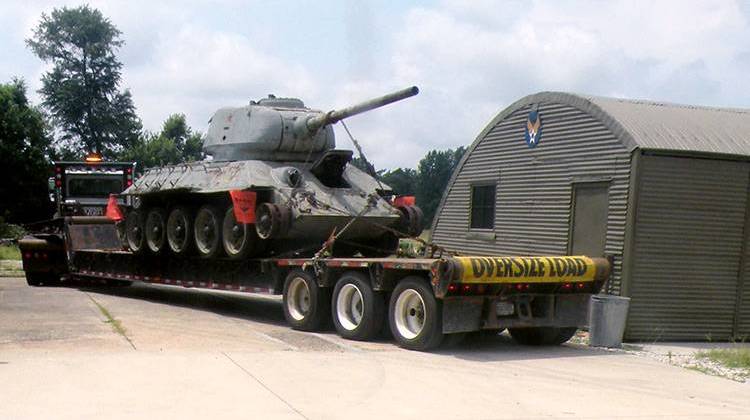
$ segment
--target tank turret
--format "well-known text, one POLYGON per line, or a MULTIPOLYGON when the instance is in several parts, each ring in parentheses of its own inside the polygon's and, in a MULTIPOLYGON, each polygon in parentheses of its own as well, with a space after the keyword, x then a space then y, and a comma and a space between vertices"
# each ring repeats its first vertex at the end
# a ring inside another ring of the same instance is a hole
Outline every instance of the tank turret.
POLYGON ((419 91, 417 87, 414 86, 338 110, 323 112, 307 108, 301 100, 294 98, 278 98, 270 96, 243 107, 229 107, 218 110, 210 120, 208 132, 204 144, 204 151, 218 161, 258 159, 278 161, 293 161, 316 160, 322 153, 335 148, 335 138, 331 125, 343 119, 416 95, 419 91))
POLYGON ((132 252, 158 255, 169 253, 181 258, 199 257, 212 259, 226 256, 233 259, 274 255, 313 256, 336 233, 330 252, 337 257, 357 254, 375 256, 389 255, 397 250, 399 236, 418 236, 422 227, 422 213, 415 205, 396 200, 389 202, 390 188, 351 164, 352 150, 336 150, 332 125, 342 119, 416 95, 419 89, 411 87, 346 108, 324 112, 308 109, 300 99, 270 97, 255 101, 244 107, 222 108, 211 119, 204 149, 213 159, 149 169, 123 193, 131 204, 125 222, 125 241, 132 252))

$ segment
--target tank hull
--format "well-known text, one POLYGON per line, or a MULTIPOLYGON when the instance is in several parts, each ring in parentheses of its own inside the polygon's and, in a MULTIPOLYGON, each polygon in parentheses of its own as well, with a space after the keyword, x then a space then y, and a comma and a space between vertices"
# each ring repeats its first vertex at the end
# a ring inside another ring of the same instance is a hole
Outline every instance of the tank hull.
POLYGON ((255 191, 259 203, 271 203, 283 208, 289 220, 288 226, 272 237, 264 240, 263 255, 313 255, 334 232, 341 243, 356 244, 362 246, 337 246, 343 255, 380 249, 384 255, 390 251, 383 248, 394 248, 393 232, 402 222, 402 213, 378 193, 390 189, 352 165, 346 165, 335 185, 315 174, 313 166, 304 162, 280 162, 257 160, 217 162, 205 161, 150 169, 122 194, 133 198, 146 217, 147 209, 157 208, 167 213, 174 207, 186 208, 194 213, 203 206, 211 205, 223 212, 232 205, 230 191, 255 191))

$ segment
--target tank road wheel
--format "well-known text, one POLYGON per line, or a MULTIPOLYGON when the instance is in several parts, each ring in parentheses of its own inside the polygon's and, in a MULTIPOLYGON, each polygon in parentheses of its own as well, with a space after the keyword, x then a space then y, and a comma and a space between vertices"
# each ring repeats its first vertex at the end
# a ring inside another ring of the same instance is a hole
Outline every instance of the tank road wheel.
POLYGON ((292 328, 297 330, 310 331, 318 330, 327 320, 330 308, 330 289, 319 287, 311 274, 300 270, 293 270, 285 279, 283 294, 283 305, 285 318, 292 328))
POLYGON ((271 203, 261 203, 256 210, 256 231, 258 236, 262 239, 268 239, 282 237, 289 231, 291 215, 290 209, 286 206, 281 206, 271 203))
POLYGON ((234 213, 234 207, 230 207, 224 215, 222 233, 222 242, 224 250, 229 257, 233 259, 240 259, 246 256, 254 256, 258 254, 261 249, 261 239, 259 238, 253 225, 240 223, 236 219, 234 213))
POLYGON ((550 345, 559 345, 564 343, 574 336, 577 331, 577 327, 532 327, 530 328, 509 328, 509 332, 512 338, 519 343, 525 345, 541 346, 550 345))
POLYGON ((167 248, 166 231, 166 214, 164 210, 160 208, 153 208, 147 212, 144 228, 144 233, 147 247, 153 254, 158 254, 167 248))
POLYGON ((146 246, 145 241, 143 217, 141 210, 133 210, 128 215, 125 222, 125 235, 128 248, 134 253, 138 254, 144 252, 146 246))
POLYGON ((442 303, 435 298, 430 287, 424 279, 414 276, 410 276, 400 281, 392 292, 389 308, 389 322, 391 331, 395 339, 400 346, 408 349, 422 351, 431 349, 439 346, 443 338, 442 325, 442 303))
POLYGON ((382 330, 385 318, 385 301, 382 295, 371 288, 369 280, 362 272, 346 272, 337 282, 333 292, 332 304, 333 304, 332 312, 334 325, 339 335, 347 339, 360 340, 366 340, 374 338, 382 330))
POLYGON ((219 255, 222 248, 221 244, 222 218, 220 213, 215 206, 205 205, 200 208, 196 214, 194 224, 194 235, 196 247, 201 257, 208 258, 212 258, 219 255))
POLYGON ((423 212, 418 206, 402 206, 397 208, 401 213, 400 228, 399 230, 406 235, 414 237, 419 236, 423 230, 423 212))
POLYGON ((190 213, 186 207, 178 206, 171 210, 168 217, 166 231, 167 241, 170 249, 174 254, 181 255, 187 254, 191 249, 193 237, 192 223, 190 213))

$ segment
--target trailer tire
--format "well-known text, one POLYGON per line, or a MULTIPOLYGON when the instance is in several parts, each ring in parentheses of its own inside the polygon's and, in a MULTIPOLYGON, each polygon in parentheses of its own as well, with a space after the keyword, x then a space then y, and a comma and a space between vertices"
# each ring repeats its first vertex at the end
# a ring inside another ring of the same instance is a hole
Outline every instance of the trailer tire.
POLYGON ((293 270, 287 276, 284 283, 283 300, 284 316, 291 327, 296 330, 309 331, 319 330, 326 322, 330 313, 330 288, 319 287, 313 276, 309 273, 301 270, 293 270))
POLYGON ((509 328, 509 333, 514 340, 523 345, 538 346, 560 345, 566 342, 575 335, 578 327, 533 327, 529 328, 509 328))
POLYGON ((412 350, 425 351, 438 347, 442 341, 444 335, 442 331, 442 302, 436 299, 426 280, 417 276, 410 276, 399 281, 391 296, 389 307, 389 325, 394 338, 401 347, 412 350))
POLYGON ((352 271, 343 274, 337 282, 333 290, 332 307, 332 316, 334 325, 339 335, 344 338, 363 341, 375 338, 381 331, 385 322, 385 300, 382 294, 373 290, 366 275, 360 272, 352 271))

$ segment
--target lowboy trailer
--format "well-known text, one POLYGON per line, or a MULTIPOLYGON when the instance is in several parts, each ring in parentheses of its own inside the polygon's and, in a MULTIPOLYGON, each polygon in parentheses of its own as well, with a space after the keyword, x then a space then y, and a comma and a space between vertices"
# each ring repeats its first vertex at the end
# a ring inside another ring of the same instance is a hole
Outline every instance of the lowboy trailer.
POLYGON ((35 273, 44 272, 46 276, 63 282, 84 279, 110 283, 138 282, 239 292, 283 294, 283 309, 287 322, 296 330, 312 331, 323 327, 331 318, 338 334, 347 339, 366 340, 374 338, 389 328, 398 344, 407 349, 428 350, 439 346, 445 337, 456 337, 468 332, 483 330, 499 331, 507 328, 514 339, 524 344, 539 345, 561 344, 571 338, 578 328, 588 325, 589 296, 599 292, 609 275, 611 264, 607 259, 582 256, 514 257, 364 258, 265 258, 238 260, 136 254, 123 250, 116 225, 106 217, 69 216, 64 219, 64 243, 51 243, 43 236, 26 238, 20 242, 27 279, 36 279, 35 273))

